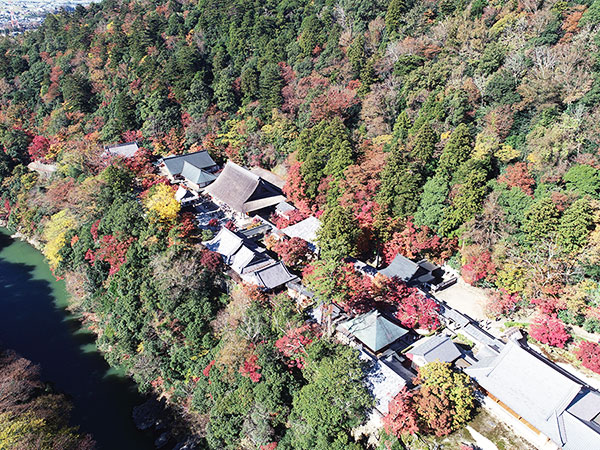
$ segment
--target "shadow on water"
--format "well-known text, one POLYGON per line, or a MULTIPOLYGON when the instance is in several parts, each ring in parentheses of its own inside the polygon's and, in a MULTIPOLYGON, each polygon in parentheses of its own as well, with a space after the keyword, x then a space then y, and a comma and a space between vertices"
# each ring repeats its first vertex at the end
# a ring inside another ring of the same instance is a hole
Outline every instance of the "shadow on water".
POLYGON ((131 381, 109 371, 109 366, 94 346, 94 337, 91 333, 83 332, 77 319, 67 311, 57 305, 61 304, 57 296, 64 295, 64 287, 53 280, 42 255, 27 244, 14 241, 0 230, 0 342, 7 348, 13 349, 26 358, 41 366, 42 378, 70 397, 73 403, 72 420, 74 425, 79 425, 82 432, 91 433, 98 444, 98 448, 103 450, 132 449, 154 449, 152 435, 138 431, 132 420, 132 408, 144 401, 131 381))

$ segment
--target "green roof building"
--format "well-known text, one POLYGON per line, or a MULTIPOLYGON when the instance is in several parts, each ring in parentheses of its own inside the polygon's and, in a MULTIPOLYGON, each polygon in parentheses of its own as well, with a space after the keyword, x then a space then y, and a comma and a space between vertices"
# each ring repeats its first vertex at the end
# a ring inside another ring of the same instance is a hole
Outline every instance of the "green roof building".
POLYGON ((363 314, 340 324, 339 327, 341 331, 351 335, 359 341, 373 353, 378 353, 383 351, 399 339, 408 333, 407 329, 402 328, 380 314, 376 309, 370 312, 363 314))

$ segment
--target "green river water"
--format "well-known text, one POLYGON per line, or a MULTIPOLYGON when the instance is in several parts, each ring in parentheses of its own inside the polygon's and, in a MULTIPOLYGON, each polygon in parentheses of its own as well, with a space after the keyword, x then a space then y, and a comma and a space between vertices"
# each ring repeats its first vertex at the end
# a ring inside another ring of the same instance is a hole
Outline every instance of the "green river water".
POLYGON ((59 391, 69 396, 74 406, 72 413, 73 425, 78 425, 83 432, 91 433, 98 445, 98 450, 137 450, 154 448, 151 434, 138 431, 132 420, 132 408, 144 401, 130 380, 111 369, 97 350, 91 333, 81 328, 79 321, 65 309, 68 298, 64 283, 54 278, 42 254, 28 244, 11 238, 7 230, 0 228, 0 343, 4 347, 14 350, 24 357, 41 366, 42 379, 53 384, 59 391))

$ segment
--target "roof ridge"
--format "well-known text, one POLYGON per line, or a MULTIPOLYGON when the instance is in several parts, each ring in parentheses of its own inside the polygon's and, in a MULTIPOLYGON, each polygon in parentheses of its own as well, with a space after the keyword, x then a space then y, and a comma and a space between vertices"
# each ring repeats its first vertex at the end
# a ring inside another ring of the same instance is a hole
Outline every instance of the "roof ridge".
POLYGON ((204 152, 208 153, 208 151, 206 150, 198 150, 198 151, 187 153, 176 155, 171 155, 162 157, 162 160, 170 159, 188 156, 193 155, 198 153, 202 153, 204 152))
POLYGON ((263 179, 259 176, 253 173, 249 170, 245 168, 230 160, 228 160, 225 166, 229 165, 234 169, 240 171, 241 171, 248 175, 255 180, 259 181, 263 179))

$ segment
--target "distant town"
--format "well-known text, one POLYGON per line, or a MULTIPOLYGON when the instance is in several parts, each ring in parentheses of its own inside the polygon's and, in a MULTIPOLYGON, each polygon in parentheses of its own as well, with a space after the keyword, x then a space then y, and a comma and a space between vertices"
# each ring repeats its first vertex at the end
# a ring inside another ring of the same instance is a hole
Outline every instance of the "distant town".
POLYGON ((73 9, 78 5, 86 6, 94 0, 0 0, 0 34, 11 34, 20 32, 37 27, 43 20, 46 15, 61 9, 73 9))

